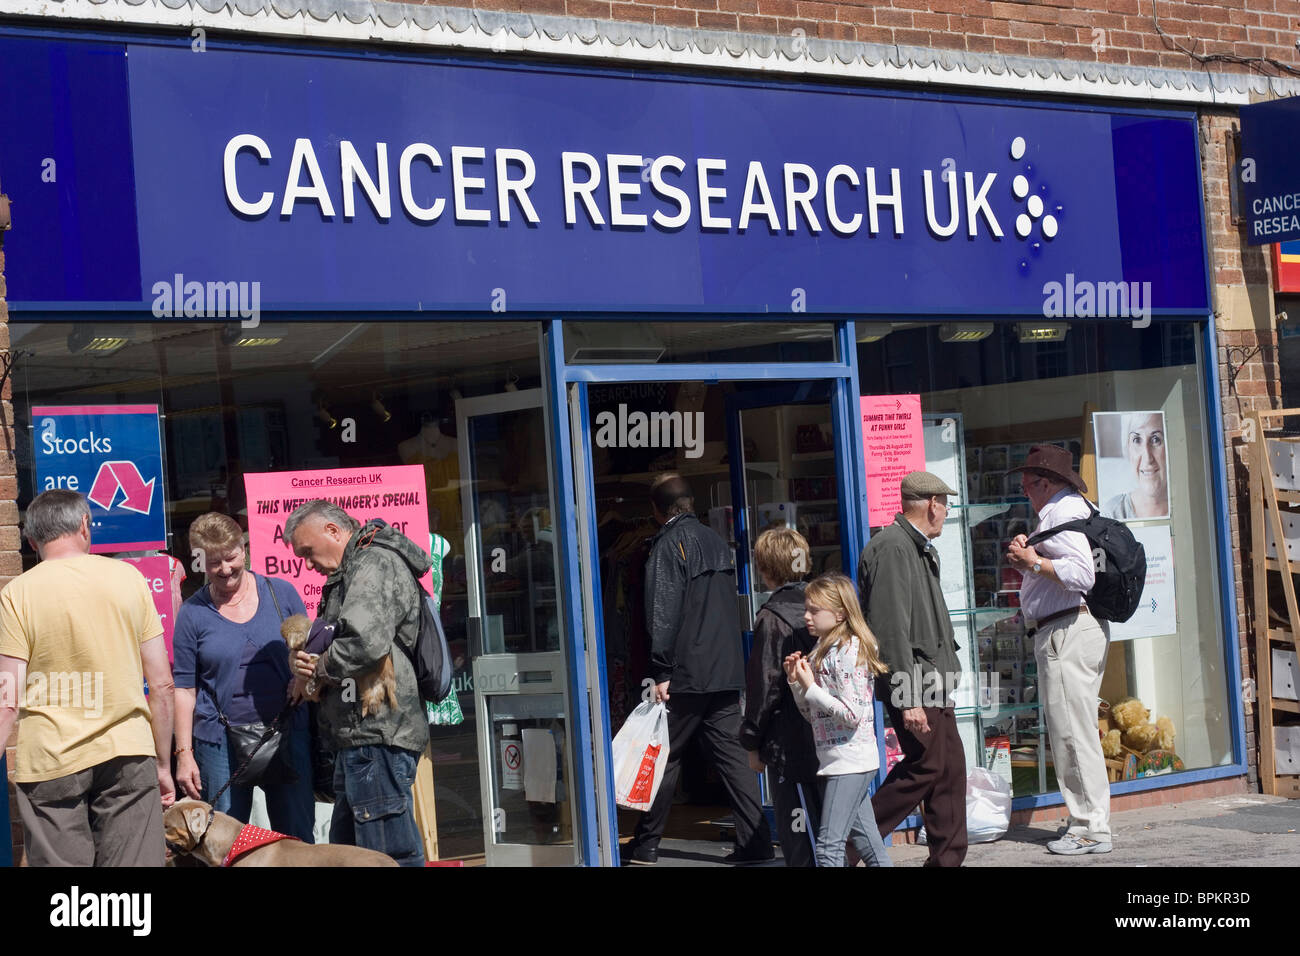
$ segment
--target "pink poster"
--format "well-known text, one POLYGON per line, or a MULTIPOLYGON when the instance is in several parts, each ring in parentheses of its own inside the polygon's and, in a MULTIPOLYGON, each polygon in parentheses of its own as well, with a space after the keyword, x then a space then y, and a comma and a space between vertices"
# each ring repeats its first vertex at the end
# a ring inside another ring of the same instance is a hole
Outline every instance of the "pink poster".
POLYGON ((136 567, 143 576, 164 629, 164 638, 170 662, 173 658, 173 640, 176 609, 173 596, 171 559, 165 555, 119 559, 136 567))
POLYGON ((864 396, 860 398, 860 407, 867 485, 870 527, 881 527, 892 522, 901 505, 899 486, 903 477, 911 471, 924 470, 926 465, 921 403, 919 394, 903 395, 864 396))
MULTIPOLYGON (((284 538, 283 523, 296 508, 310 500, 322 498, 336 504, 361 523, 380 517, 428 552, 429 535, 425 472, 421 465, 402 465, 246 474, 244 478, 247 495, 251 566, 255 572, 287 580, 297 589, 310 616, 314 617, 326 578, 309 568, 304 560, 296 557, 284 538)), ((430 577, 423 579, 427 590, 430 586, 430 577)))

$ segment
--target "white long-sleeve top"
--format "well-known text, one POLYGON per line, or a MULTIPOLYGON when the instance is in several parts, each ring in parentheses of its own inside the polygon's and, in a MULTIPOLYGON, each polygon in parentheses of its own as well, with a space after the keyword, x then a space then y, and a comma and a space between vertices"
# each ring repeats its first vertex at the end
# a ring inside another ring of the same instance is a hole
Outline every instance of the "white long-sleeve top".
POLYGON ((853 638, 827 654, 820 663, 815 674, 816 683, 805 692, 798 683, 790 683, 790 688, 799 709, 811 726, 820 766, 818 775, 826 776, 877 771, 880 764, 874 729, 874 679, 866 667, 857 666, 858 638, 853 638))
MULTIPOLYGON (((1095 581, 1095 566, 1091 547, 1085 534, 1070 530, 1046 539, 1033 546, 1038 554, 1051 560, 1060 584, 1040 574, 1024 573, 1020 593, 1020 605, 1025 617, 1036 620, 1044 618, 1051 614, 1077 607, 1083 602, 1083 596, 1093 588, 1095 581)), ((1070 521, 1089 517, 1091 510, 1083 496, 1067 488, 1056 495, 1042 508, 1034 534, 1070 521)))

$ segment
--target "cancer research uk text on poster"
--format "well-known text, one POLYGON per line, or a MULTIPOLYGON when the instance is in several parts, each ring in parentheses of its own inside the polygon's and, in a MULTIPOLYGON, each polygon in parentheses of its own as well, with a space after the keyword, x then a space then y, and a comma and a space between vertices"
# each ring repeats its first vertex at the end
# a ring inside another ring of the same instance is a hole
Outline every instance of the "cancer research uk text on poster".
POLYGON ((110 553, 166 548, 165 503, 158 405, 108 405, 104 406, 33 406, 32 411, 36 493, 58 488, 79 492, 87 498, 91 514, 91 552, 110 553))
POLYGON ((919 394, 903 395, 864 396, 860 398, 860 412, 866 472, 870 527, 881 527, 890 524, 901 509, 900 485, 902 478, 910 472, 926 468, 921 402, 919 394))
MULTIPOLYGON (((244 480, 247 495, 251 566, 255 572, 289 581, 300 594, 309 616, 315 617, 325 578, 307 566, 306 561, 295 556, 284 536, 284 523, 297 507, 315 498, 333 502, 362 524, 379 517, 427 551, 430 542, 424 471, 421 465, 403 465, 247 474, 244 480)), ((427 590, 432 582, 427 574, 423 581, 427 590)))

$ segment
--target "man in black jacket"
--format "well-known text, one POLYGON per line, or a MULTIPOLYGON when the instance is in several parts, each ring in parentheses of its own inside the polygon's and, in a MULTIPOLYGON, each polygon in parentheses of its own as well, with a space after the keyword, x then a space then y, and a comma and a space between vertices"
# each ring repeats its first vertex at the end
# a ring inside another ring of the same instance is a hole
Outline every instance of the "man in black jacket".
POLYGON ((755 617, 753 642, 747 668, 745 711, 740 741, 748 752, 750 768, 759 773, 768 768, 778 836, 787 867, 815 867, 813 836, 820 816, 822 787, 817 778, 819 763, 811 726, 798 710, 782 662, 795 651, 809 657, 816 643, 805 624, 804 577, 810 566, 810 548, 805 538, 792 528, 780 527, 764 531, 754 544, 754 563, 766 590, 773 592, 755 617))
POLYGON ((626 862, 649 864, 657 862, 658 847, 673 801, 681 760, 694 734, 699 731, 729 797, 735 820, 737 849, 726 862, 747 863, 773 859, 770 831, 760 805, 756 776, 750 771, 739 741, 740 723, 739 692, 744 685, 740 622, 732 552, 724 541, 695 517, 693 497, 687 482, 676 474, 659 477, 651 488, 652 509, 661 529, 653 541, 646 567, 646 614, 651 643, 651 677, 654 682, 654 699, 668 702, 669 756, 656 800, 638 822, 633 841, 622 850, 626 862))

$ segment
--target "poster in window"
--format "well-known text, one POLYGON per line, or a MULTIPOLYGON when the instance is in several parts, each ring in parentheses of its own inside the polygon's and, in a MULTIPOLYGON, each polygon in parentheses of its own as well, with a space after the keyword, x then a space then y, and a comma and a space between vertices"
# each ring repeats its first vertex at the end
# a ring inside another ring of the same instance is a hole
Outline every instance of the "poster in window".
POLYGON ((1146 581, 1140 602, 1133 616, 1126 622, 1110 622, 1110 636, 1112 641, 1118 641, 1177 634, 1177 617, 1172 536, 1168 524, 1131 526, 1132 534, 1145 550, 1147 565, 1146 581))
POLYGON ((1162 410, 1094 413, 1093 419, 1097 456, 1098 501, 1102 515, 1124 521, 1168 518, 1170 514, 1169 501, 1168 459, 1166 451, 1165 417, 1162 410))

